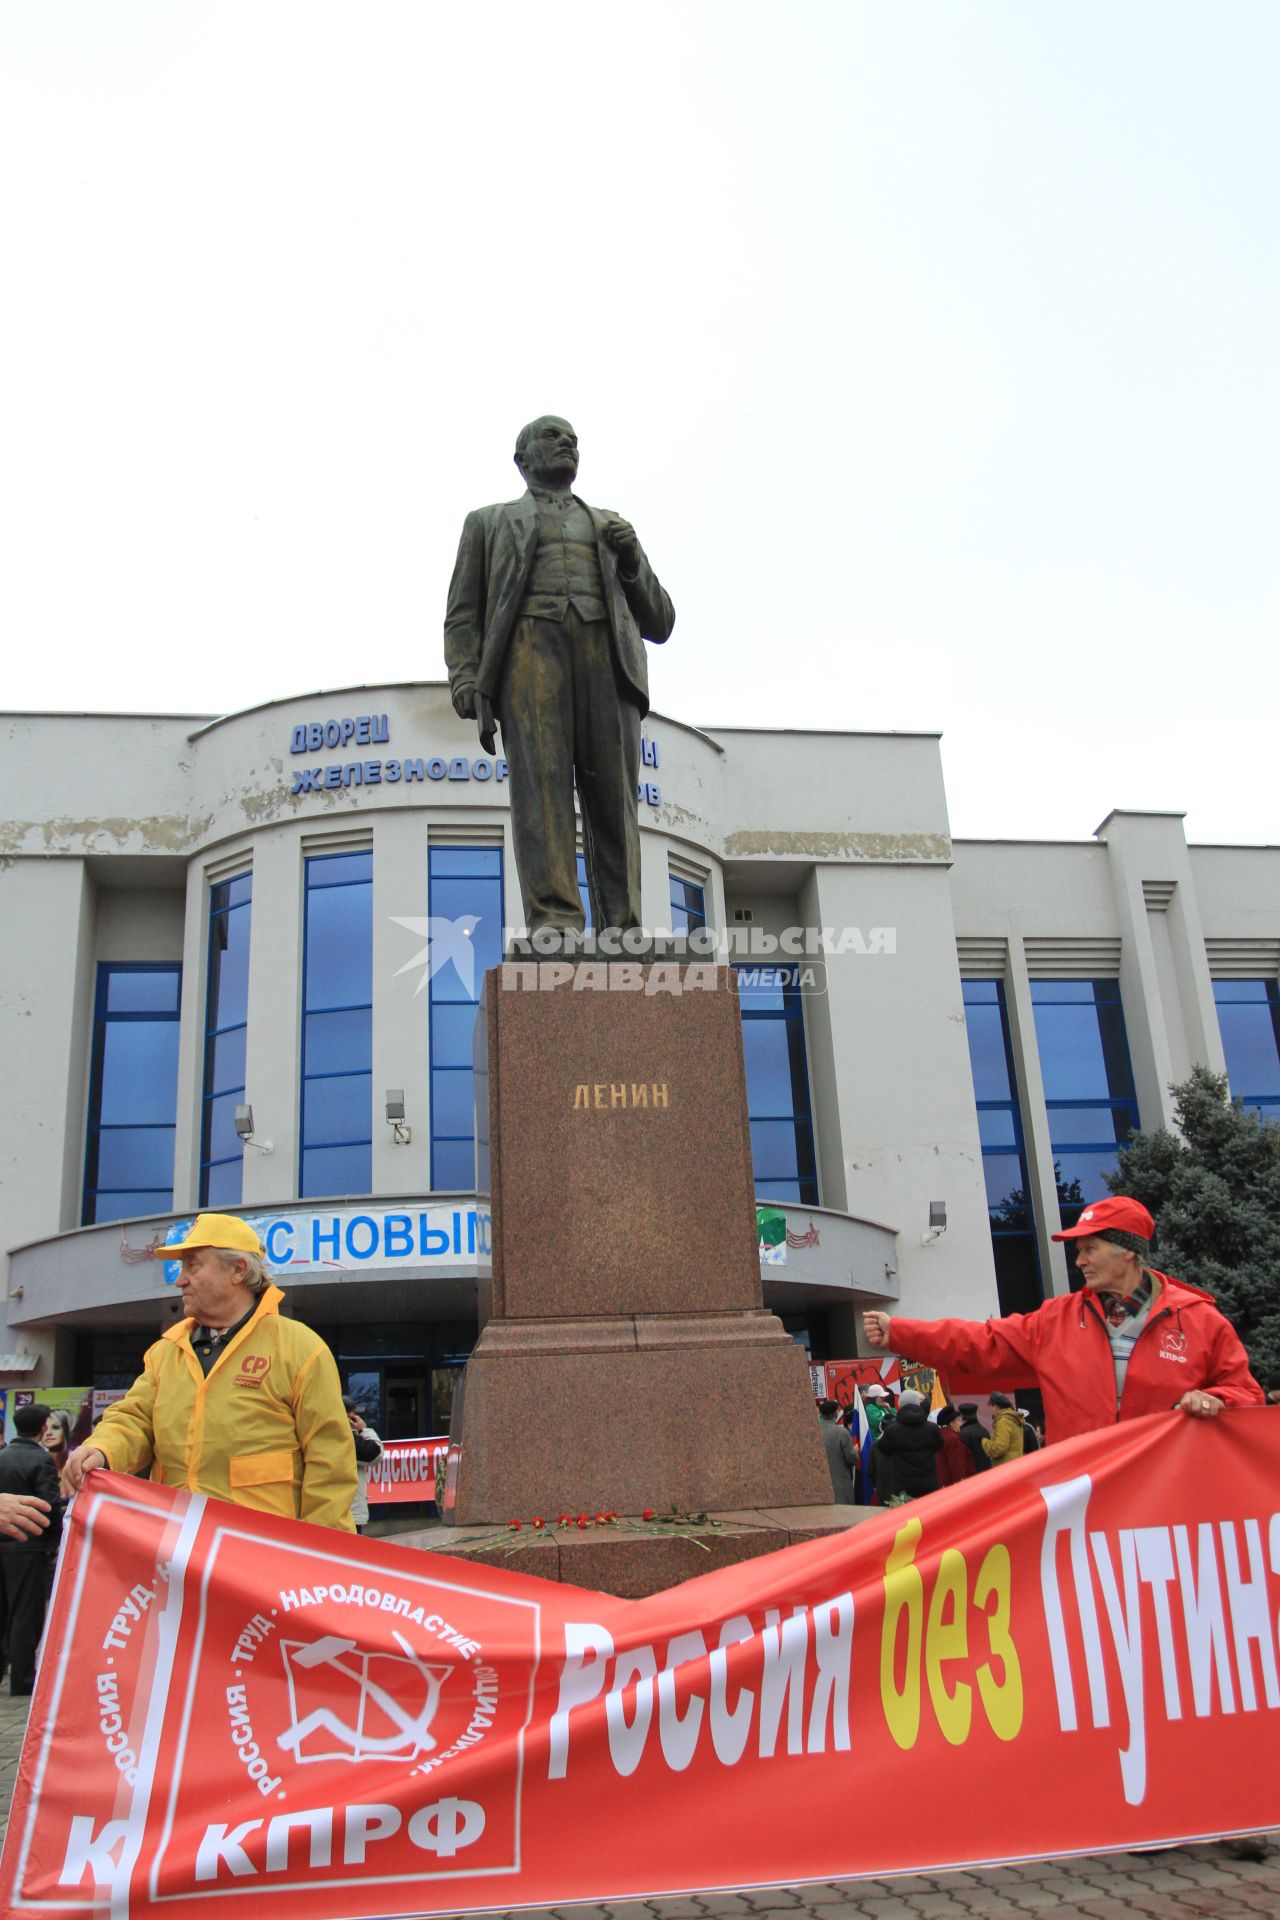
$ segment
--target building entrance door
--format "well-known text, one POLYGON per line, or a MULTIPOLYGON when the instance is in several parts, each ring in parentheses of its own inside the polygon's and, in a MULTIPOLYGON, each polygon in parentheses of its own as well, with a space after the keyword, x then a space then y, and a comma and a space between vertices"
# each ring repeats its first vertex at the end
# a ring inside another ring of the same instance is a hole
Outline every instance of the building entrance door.
POLYGON ((384 1377, 386 1430, 383 1437, 392 1440, 427 1437, 431 1430, 428 1425, 428 1395, 427 1382, 422 1372, 400 1372, 387 1367, 384 1377))

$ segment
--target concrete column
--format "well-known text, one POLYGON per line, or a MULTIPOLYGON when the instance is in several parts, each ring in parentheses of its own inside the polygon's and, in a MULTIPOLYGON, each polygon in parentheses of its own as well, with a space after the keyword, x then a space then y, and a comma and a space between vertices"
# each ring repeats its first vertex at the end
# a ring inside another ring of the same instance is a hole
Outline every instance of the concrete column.
MULTIPOLYGON (((947 866, 939 863, 815 865, 813 923, 840 932, 857 930, 868 951, 830 955, 827 969, 828 1009, 845 1164, 846 1192, 838 1197, 824 1191, 824 1201, 898 1232, 902 1311, 911 1315, 986 1317, 998 1304, 947 866), (929 1202, 945 1201, 948 1228, 939 1236, 929 1234, 929 1202)), ((814 1003, 813 1022, 824 1018, 814 1003)))
POLYGON ((204 1035, 206 1022, 210 887, 203 864, 196 860, 188 869, 183 943, 179 1057, 177 1087, 174 1183, 174 1210, 181 1212, 198 1207, 199 1191, 204 1069, 204 1035))
MULTIPOLYGON (((10 937, 0 945, 0 1013, 6 1020, 6 1083, 11 1097, 0 1108, 0 1176, 6 1191, 5 1302, 8 1296, 8 1254, 11 1248, 48 1235, 53 1221, 61 1231, 79 1225, 83 1187, 86 1107, 94 989, 95 893, 83 860, 16 858, 0 867, 0 912, 10 937), (33 967, 31 939, 39 939, 39 963, 33 967)), ((5 1308, 0 1348, 38 1354, 40 1367, 8 1382, 17 1386, 48 1385, 52 1380, 54 1335, 29 1329, 11 1333, 5 1308)))
POLYGON ((1122 936, 1121 986, 1142 1127, 1146 1129, 1175 1124, 1169 1084, 1186 1078, 1194 1064, 1202 1063, 1221 1073, 1225 1068, 1209 966, 1181 815, 1113 812, 1096 831, 1107 850, 1109 874, 1122 936))
POLYGON ((243 1204, 250 1207, 276 1204, 297 1198, 301 1033, 301 984, 303 905, 303 859, 298 832, 288 830, 258 835, 254 847, 254 874, 249 973, 245 1101, 253 1107, 255 1137, 274 1143, 270 1154, 250 1145, 244 1148, 243 1204))
POLYGON ((428 847, 425 817, 416 810, 381 815, 374 825, 373 892, 373 1006, 372 1073, 373 1121, 372 1192, 377 1196, 425 1193, 429 1184, 430 1148, 429 1077, 429 988, 425 966, 400 973, 428 939, 396 923, 399 918, 426 920, 428 899, 428 847), (410 1144, 398 1146, 385 1117, 385 1095, 388 1088, 404 1088, 410 1144))

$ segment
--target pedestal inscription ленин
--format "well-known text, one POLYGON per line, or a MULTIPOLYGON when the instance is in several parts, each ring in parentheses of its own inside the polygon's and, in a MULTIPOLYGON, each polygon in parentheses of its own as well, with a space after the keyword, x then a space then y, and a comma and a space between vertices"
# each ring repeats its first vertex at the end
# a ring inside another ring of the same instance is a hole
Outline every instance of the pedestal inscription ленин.
POLYGON ((528 963, 501 966, 487 974, 477 1038, 481 1185, 492 1197, 492 1274, 481 1288, 482 1333, 466 1370, 453 1520, 462 1525, 571 1510, 686 1511, 799 1507, 830 1502, 830 1485, 803 1354, 762 1303, 739 1009, 730 967, 528 963))

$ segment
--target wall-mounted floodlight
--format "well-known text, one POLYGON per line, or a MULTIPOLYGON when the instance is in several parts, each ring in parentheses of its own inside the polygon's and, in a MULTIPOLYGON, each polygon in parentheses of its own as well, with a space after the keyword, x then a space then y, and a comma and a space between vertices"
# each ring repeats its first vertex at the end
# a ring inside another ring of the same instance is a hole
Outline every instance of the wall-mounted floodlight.
POLYGON ((929 1231, 921 1237, 921 1246, 930 1246, 947 1230, 947 1209, 945 1201, 930 1201, 928 1215, 929 1231))
POLYGON ((273 1142, 260 1140, 255 1137, 253 1109, 250 1104, 240 1104, 235 1107, 234 1124, 236 1133, 244 1146, 251 1146, 264 1153, 273 1152, 273 1142))
POLYGON ((393 1144, 409 1144, 412 1138, 411 1129, 405 1119, 405 1101, 403 1089, 387 1089, 385 1097, 385 1120, 393 1129, 393 1144))

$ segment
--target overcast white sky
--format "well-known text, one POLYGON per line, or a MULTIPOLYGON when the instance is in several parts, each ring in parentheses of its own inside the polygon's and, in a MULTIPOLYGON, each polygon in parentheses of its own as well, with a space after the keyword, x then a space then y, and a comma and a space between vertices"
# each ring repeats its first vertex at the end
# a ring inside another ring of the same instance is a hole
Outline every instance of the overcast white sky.
POLYGON ((679 613, 671 644, 650 654, 655 707, 692 724, 940 730, 955 833, 1085 838, 1113 806, 1185 810, 1193 840, 1275 840, 1280 486, 1280 7, 1267 0, 650 0, 644 5, 339 0, 9 0, 0 13, 0 606, 6 707, 221 712, 316 688, 444 676, 439 629, 464 511, 521 490, 510 456, 517 427, 544 410, 568 414, 581 438, 580 492, 631 517, 679 613))

